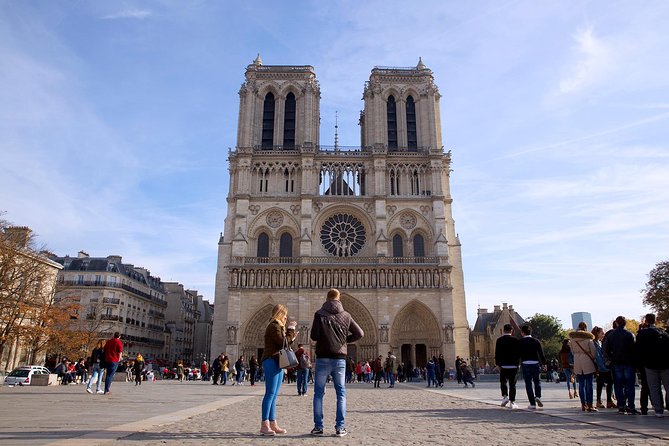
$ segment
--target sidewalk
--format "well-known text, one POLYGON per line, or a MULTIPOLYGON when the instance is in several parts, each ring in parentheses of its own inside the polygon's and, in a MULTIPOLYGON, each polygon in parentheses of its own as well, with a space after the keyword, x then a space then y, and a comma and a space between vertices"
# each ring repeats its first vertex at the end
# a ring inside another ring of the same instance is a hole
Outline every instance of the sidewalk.
MULTIPOLYGON (((312 427, 312 386, 307 397, 297 397, 294 385, 283 384, 277 405, 278 421, 289 430, 287 435, 274 437, 257 436, 263 387, 213 386, 209 383, 162 381, 137 387, 126 383, 114 383, 111 396, 88 395, 82 386, 0 389, 0 402, 3 408, 0 420, 0 445, 156 445, 197 445, 244 444, 301 445, 330 444, 359 446, 363 444, 404 445, 470 445, 474 444, 551 445, 579 444, 654 445, 666 444, 669 434, 669 418, 619 416, 613 410, 596 414, 583 414, 575 401, 566 398, 566 388, 553 384, 544 384, 545 410, 539 413, 522 410, 510 410, 499 407, 498 386, 494 383, 482 383, 474 389, 465 389, 448 382, 443 389, 426 389, 423 384, 398 384, 395 389, 375 389, 366 383, 348 386, 347 437, 334 438, 335 394, 328 386, 324 405, 326 438, 313 437, 308 434, 312 427)), ((518 401, 519 407, 527 407, 523 388, 519 388, 518 401)))

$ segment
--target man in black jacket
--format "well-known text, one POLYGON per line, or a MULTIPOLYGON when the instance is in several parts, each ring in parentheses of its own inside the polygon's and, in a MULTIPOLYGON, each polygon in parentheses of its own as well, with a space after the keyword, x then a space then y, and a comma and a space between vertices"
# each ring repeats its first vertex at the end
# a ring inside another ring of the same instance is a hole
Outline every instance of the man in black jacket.
POLYGON ((497 339, 495 351, 495 364, 499 367, 500 375, 500 383, 502 398, 501 406, 504 407, 508 404, 510 409, 518 408, 515 403, 517 375, 520 355, 519 348, 519 339, 513 336, 513 328, 511 324, 505 324, 503 328, 504 332, 503 336, 497 339))
POLYGON ((362 329, 344 309, 340 301, 340 292, 336 289, 331 289, 327 294, 327 299, 319 311, 314 314, 310 337, 315 343, 316 365, 314 383, 313 411, 315 427, 310 434, 323 436, 323 399, 327 377, 331 376, 337 397, 336 424, 336 436, 343 436, 347 434, 345 427, 346 399, 345 379, 347 348, 347 343, 352 343, 362 338, 364 334, 362 329))
POLYGON ((614 386, 618 409, 619 414, 629 413, 635 415, 639 413, 635 408, 635 382, 636 356, 634 335, 625 329, 626 319, 622 316, 616 317, 616 328, 608 333, 604 340, 603 347, 603 354, 606 361, 610 362, 613 367, 614 379, 614 386))
POLYGON ((645 317, 645 322, 648 326, 638 332, 636 340, 636 345, 641 366, 645 368, 646 379, 649 389, 650 399, 657 417, 662 417, 664 411, 662 397, 661 385, 663 385, 666 394, 669 394, 669 336, 666 331, 658 329, 655 325, 655 314, 648 313, 645 317))
POLYGON ((520 360, 522 365, 523 377, 529 402, 530 402, 529 409, 535 409, 543 407, 541 399, 541 392, 540 373, 542 365, 546 363, 541 343, 531 336, 532 331, 532 327, 526 324, 521 327, 521 332, 523 336, 519 341, 520 360))

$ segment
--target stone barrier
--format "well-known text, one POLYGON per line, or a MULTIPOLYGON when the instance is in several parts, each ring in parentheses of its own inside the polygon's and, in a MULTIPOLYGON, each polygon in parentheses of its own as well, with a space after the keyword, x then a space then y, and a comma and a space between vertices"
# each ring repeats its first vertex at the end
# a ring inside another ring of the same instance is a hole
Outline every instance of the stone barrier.
POLYGON ((41 386, 58 385, 58 374, 32 374, 30 381, 30 386, 41 386))

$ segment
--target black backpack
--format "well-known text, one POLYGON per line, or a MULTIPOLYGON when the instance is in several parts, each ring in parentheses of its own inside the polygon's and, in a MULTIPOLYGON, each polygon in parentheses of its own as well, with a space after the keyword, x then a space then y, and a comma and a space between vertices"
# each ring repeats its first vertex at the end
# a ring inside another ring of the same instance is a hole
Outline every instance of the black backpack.
POLYGON ((325 316, 320 316, 322 338, 320 341, 324 343, 325 350, 331 352, 338 352, 343 345, 346 344, 346 340, 348 335, 348 327, 345 327, 333 319, 325 316))

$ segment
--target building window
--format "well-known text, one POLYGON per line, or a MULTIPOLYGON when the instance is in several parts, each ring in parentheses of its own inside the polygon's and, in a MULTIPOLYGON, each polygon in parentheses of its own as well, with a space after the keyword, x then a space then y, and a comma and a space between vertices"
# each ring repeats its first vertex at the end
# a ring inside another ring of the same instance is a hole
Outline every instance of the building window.
POLYGON ((78 285, 83 285, 84 283, 84 275, 78 275, 77 282, 78 285))
POLYGON ((393 237, 392 241, 393 249, 393 257, 402 257, 404 256, 403 251, 403 242, 402 237, 398 234, 397 234, 393 237))
POLYGON ((285 258, 291 258, 293 255, 293 241, 292 236, 288 233, 283 233, 280 238, 280 257, 285 258))
POLYGON ((387 116, 388 138, 388 147, 396 149, 398 147, 397 140, 397 121, 396 104, 394 96, 388 96, 387 105, 387 116))
POLYGON ((257 243, 257 257, 265 257, 265 258, 269 257, 269 238, 267 234, 263 232, 259 235, 257 243))
POLYGON ((273 94, 270 92, 265 96, 263 112, 263 118, 262 137, 261 146, 264 148, 273 148, 274 126, 275 99, 273 94))
POLYGON ((107 307, 106 306, 105 311, 106 316, 110 316, 112 315, 112 311, 113 311, 111 307, 107 307))
POLYGON ((417 143, 416 120, 415 103, 412 96, 408 96, 406 102, 406 113, 407 135, 407 145, 411 152, 417 150, 417 143))
POLYGON ((285 102, 284 122, 283 149, 295 149, 295 138, 296 116, 296 101, 295 96, 292 92, 287 95, 285 102))
POLYGON ((413 239, 413 243, 414 257, 425 257, 425 248, 424 239, 422 235, 418 234, 416 235, 415 235, 413 239))

